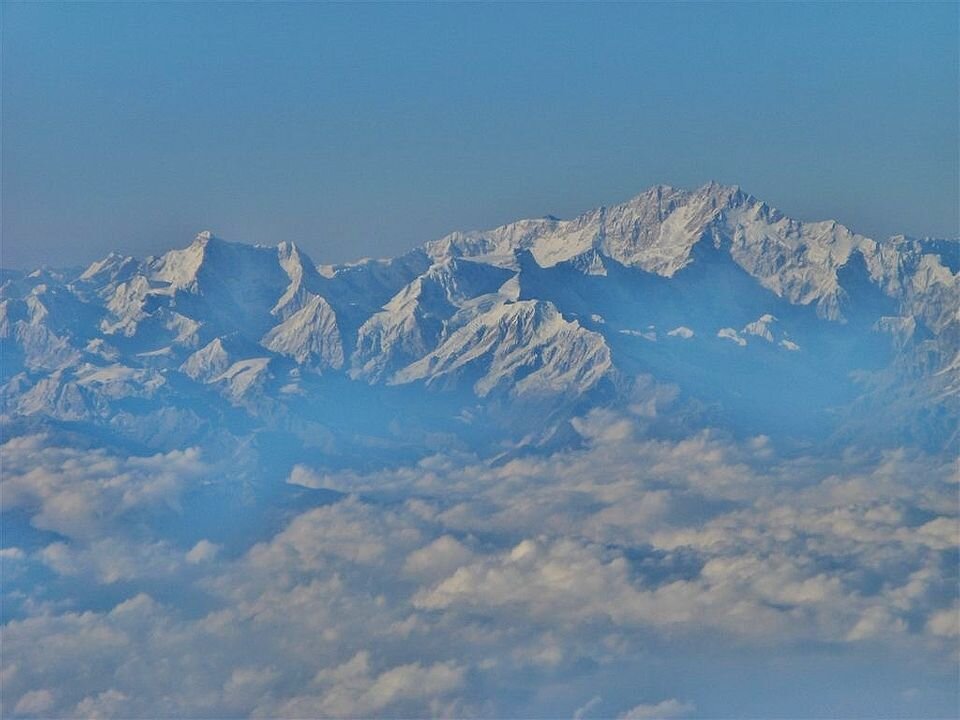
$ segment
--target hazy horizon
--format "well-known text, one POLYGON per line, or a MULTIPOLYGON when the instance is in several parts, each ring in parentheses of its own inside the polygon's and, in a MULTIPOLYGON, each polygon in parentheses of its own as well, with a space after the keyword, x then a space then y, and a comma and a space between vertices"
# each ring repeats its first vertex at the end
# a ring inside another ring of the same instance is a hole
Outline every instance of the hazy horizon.
MULTIPOLYGON (((187 246, 201 233, 209 233, 222 240, 234 243, 272 247, 286 240, 280 240, 273 242, 256 239, 237 238, 225 236, 215 228, 205 227, 189 232, 183 237, 172 238, 168 244, 157 249, 156 255, 187 246)), ((496 227, 526 220, 550 217, 562 221, 574 219, 599 208, 617 205, 637 197, 641 191, 619 201, 584 209, 574 215, 562 217, 552 213, 518 217, 496 227)), ((86 267, 93 262, 103 259, 106 255, 100 255, 80 260, 78 264, 46 263, 37 267, 18 268, 0 264, 1 269, 16 270, 26 272, 40 268, 63 269, 86 267)), ((307 251, 307 247, 299 243, 294 243, 309 254, 318 265, 342 264, 371 259, 389 259, 391 255, 349 257, 339 261, 328 261, 323 258, 314 257, 314 253, 307 251)), ((850 227, 835 218, 798 218, 785 213, 790 218, 802 222, 837 221, 855 233, 869 237, 854 227, 850 227)), ((427 243, 441 239, 447 235, 427 238, 410 247, 399 249, 395 255, 401 255, 421 247, 427 243)), ((122 255, 146 259, 147 255, 133 255, 122 246, 117 246, 107 251, 122 255)), ((455 228, 449 232, 476 232, 496 229, 492 226, 476 228, 455 228)), ((675 189, 693 191, 717 181, 712 180, 707 183, 694 187, 685 187, 671 186, 675 189)), ((741 188, 750 195, 783 213, 782 209, 751 193, 745 188, 741 188)), ((960 240, 960 237, 940 238, 925 236, 917 239, 960 240)), ((735 183, 727 184, 719 183, 728 187, 741 187, 735 183)), ((669 185, 659 183, 650 187, 669 185)), ((876 240, 883 240, 888 238, 870 238, 876 240)), ((320 253, 326 249, 321 246, 320 253)))

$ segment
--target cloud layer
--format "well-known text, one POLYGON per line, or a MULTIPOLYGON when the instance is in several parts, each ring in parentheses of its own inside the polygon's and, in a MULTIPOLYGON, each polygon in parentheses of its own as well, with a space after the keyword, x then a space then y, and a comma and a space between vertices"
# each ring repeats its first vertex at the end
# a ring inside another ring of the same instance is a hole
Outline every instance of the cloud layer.
POLYGON ((338 501, 288 512, 279 526, 248 547, 226 549, 202 523, 189 538, 165 534, 150 514, 175 512, 195 486, 209 479, 210 465, 198 449, 124 460, 100 449, 67 449, 47 434, 10 439, 4 446, 3 510, 25 514, 30 526, 4 548, 3 716, 172 716, 347 717, 448 715, 651 718, 730 714, 891 714, 936 715, 956 698, 958 526, 956 468, 941 460, 906 451, 786 454, 761 436, 740 443, 710 431, 671 441, 637 438, 632 417, 597 411, 576 422, 584 447, 544 457, 526 456, 492 463, 454 453, 436 455, 404 468, 362 474, 296 466, 290 477, 291 488, 328 488, 344 494, 338 501), (845 672, 848 689, 816 677, 845 672), (804 692, 804 682, 820 687, 820 698, 804 692), (795 689, 777 689, 788 677, 795 689))

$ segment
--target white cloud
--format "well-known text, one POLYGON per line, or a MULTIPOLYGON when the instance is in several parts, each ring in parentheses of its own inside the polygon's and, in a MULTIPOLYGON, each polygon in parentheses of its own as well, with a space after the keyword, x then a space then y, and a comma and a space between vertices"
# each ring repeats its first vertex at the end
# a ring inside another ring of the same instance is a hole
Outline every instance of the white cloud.
POLYGON ((119 457, 100 449, 88 450, 51 445, 48 435, 33 435, 11 438, 0 447, 4 460, 2 484, 4 509, 25 508, 31 515, 33 525, 39 529, 50 530, 72 538, 89 538, 111 530, 111 523, 124 514, 138 509, 154 507, 176 507, 180 493, 191 479, 198 477, 207 469, 200 459, 200 451, 194 448, 142 457, 137 456, 119 457))
POLYGON ((362 651, 341 665, 318 672, 311 683, 313 692, 288 699, 277 707, 261 708, 257 715, 273 717, 370 717, 391 706, 396 707, 426 699, 441 698, 460 688, 464 680, 464 668, 451 662, 433 664, 425 666, 417 662, 394 666, 377 673, 372 671, 369 651, 362 651))
POLYGON ((164 543, 133 543, 120 539, 108 538, 94 541, 87 545, 76 545, 58 541, 50 544, 37 553, 39 560, 59 575, 71 577, 94 579, 101 584, 111 584, 119 581, 150 577, 155 578, 173 576, 181 569, 180 555, 164 543))
POLYGON ((855 641, 881 637, 888 638, 893 634, 903 632, 906 628, 906 624, 902 619, 894 617, 886 608, 876 606, 867 608, 848 633, 846 637, 848 640, 855 641))
POLYGON ((53 694, 49 689, 39 689, 26 692, 18 701, 14 709, 14 713, 18 715, 39 716, 49 710, 55 703, 53 694))
POLYGON ((960 604, 957 604, 952 607, 937 611, 931 615, 928 621, 927 626, 928 631, 934 635, 947 638, 955 638, 960 637, 960 604))
POLYGON ((185 558, 187 563, 195 565, 210 561, 216 557, 220 550, 220 546, 205 539, 199 541, 186 553, 185 558))
POLYGON ((121 715, 124 704, 130 699, 123 693, 114 689, 109 689, 94 696, 86 697, 77 704, 74 715, 80 717, 94 719, 116 717, 121 715))
POLYGON ((686 716, 695 711, 695 707, 692 703, 684 702, 672 698, 655 704, 639 704, 619 716, 620 720, 664 720, 686 716))
POLYGON ((719 338, 731 340, 741 347, 747 345, 747 341, 741 337, 739 333, 733 328, 726 327, 721 329, 717 333, 717 337, 719 338))
POLYGON ((694 332, 689 328, 685 326, 679 326, 666 333, 670 336, 678 337, 684 339, 689 339, 694 336, 694 332))
POLYGON ((324 481, 325 479, 322 475, 301 464, 297 464, 292 469, 287 481, 288 483, 314 489, 325 487, 324 481))
MULTIPOLYGON (((958 528, 950 465, 906 451, 783 458, 767 437, 735 442, 711 431, 676 440, 644 438, 634 417, 593 412, 576 423, 585 443, 582 449, 489 463, 456 452, 428 458, 413 466, 368 473, 327 473, 322 485, 359 493, 325 506, 300 509, 246 550, 222 550, 200 526, 186 547, 148 527, 124 524, 125 489, 151 483, 161 471, 107 455, 32 446, 43 472, 37 491, 15 480, 16 506, 42 512, 43 502, 71 490, 55 467, 77 482, 96 511, 73 514, 68 537, 18 555, 18 566, 41 562, 77 593, 54 599, 27 596, 3 629, 3 694, 14 704, 32 692, 50 691, 48 715, 286 716, 513 715, 597 713, 583 698, 600 698, 608 712, 630 707, 629 717, 673 717, 691 713, 699 697, 637 705, 633 679, 663 666, 682 671, 700 647, 759 666, 765 651, 783 658, 816 646, 868 664, 883 656, 941 668, 954 650, 957 633, 956 576, 949 571, 958 528), (98 584, 107 586, 107 597, 129 597, 107 609, 80 590, 98 584)), ((159 495, 136 493, 132 508, 154 509, 159 495)), ((188 478, 201 471, 198 459, 176 456, 188 478)), ((31 472, 20 456, 19 477, 31 472)))
POLYGON ((473 557, 472 551, 454 538, 448 535, 444 535, 425 546, 414 551, 408 556, 404 564, 404 572, 409 575, 427 579, 441 577, 456 570, 460 567, 469 563, 473 557))

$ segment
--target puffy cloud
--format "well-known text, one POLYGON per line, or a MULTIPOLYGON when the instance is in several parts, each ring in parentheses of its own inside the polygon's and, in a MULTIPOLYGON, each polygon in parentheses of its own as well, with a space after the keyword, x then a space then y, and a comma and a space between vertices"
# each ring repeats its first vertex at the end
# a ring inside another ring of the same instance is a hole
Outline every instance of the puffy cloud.
POLYGON ((389 668, 377 674, 371 671, 369 652, 361 651, 345 664, 318 672, 313 681, 317 689, 317 694, 294 697, 269 714, 280 717, 369 717, 381 712, 384 708, 408 702, 442 697, 460 688, 464 680, 464 668, 450 662, 432 664, 426 667, 419 663, 410 663, 389 668))
POLYGON ((302 464, 298 464, 293 467, 287 481, 290 484, 316 489, 325 487, 325 477, 302 464))
POLYGON ((44 434, 11 438, 0 447, 4 460, 2 484, 4 511, 24 507, 31 515, 31 523, 39 529, 50 530, 72 538, 88 538, 114 530, 110 525, 123 515, 139 509, 162 506, 176 507, 181 491, 191 479, 199 477, 206 469, 196 448, 146 456, 117 456, 100 449, 87 450, 50 444, 51 438, 44 434))
POLYGON ((290 561, 294 566, 315 569, 337 560, 362 565, 375 565, 386 555, 405 547, 413 547, 421 540, 421 532, 416 526, 405 523, 398 515, 361 502, 352 496, 340 503, 311 510, 298 516, 270 542, 254 546, 249 553, 252 565, 273 566, 290 561))
MULTIPOLYGON (((4 664, 7 676, 4 686, 4 695, 9 696, 45 688, 57 688, 57 696, 43 696, 47 706, 43 712, 49 716, 73 714, 74 706, 89 696, 93 703, 99 692, 108 691, 108 687, 97 688, 111 681, 122 662, 140 638, 159 627, 157 606, 150 598, 140 595, 123 602, 107 613, 81 612, 47 614, 10 621, 3 627, 4 664)), ((138 689, 148 682, 145 676, 133 680, 132 689, 138 689)), ((140 663, 134 662, 131 670, 140 663)))
POLYGON ((214 559, 220 550, 220 546, 205 539, 199 541, 186 553, 185 558, 186 562, 193 565, 204 563, 214 559))
POLYGON ((53 693, 49 690, 44 688, 26 692, 18 701, 14 709, 14 713, 18 715, 35 716, 41 715, 53 707, 55 701, 53 693))
POLYGON ((116 717, 122 715, 122 709, 129 698, 123 693, 114 689, 109 689, 94 696, 86 697, 77 704, 74 716, 94 719, 116 717))
POLYGON ((182 568, 179 555, 164 543, 132 543, 118 539, 109 538, 95 541, 87 545, 76 545, 58 541, 50 544, 38 552, 38 559, 59 575, 78 578, 93 579, 102 584, 110 584, 130 579, 169 577, 174 575, 182 568))
POLYGON ((960 637, 960 604, 957 604, 952 607, 937 611, 931 615, 928 621, 927 626, 928 631, 934 635, 947 638, 955 638, 960 637))
POLYGON ((895 664, 909 657, 915 686, 953 662, 959 622, 956 596, 957 513, 951 467, 940 460, 902 450, 783 456, 767 437, 734 440, 709 431, 677 440, 648 439, 622 415, 592 413, 577 424, 585 443, 576 450, 508 457, 492 462, 452 452, 391 469, 364 473, 293 469, 290 484, 354 492, 324 506, 250 507, 250 512, 283 513, 279 525, 267 525, 248 548, 228 546, 201 525, 186 544, 157 527, 127 522, 130 512, 163 505, 203 470, 198 457, 160 456, 184 472, 173 478, 174 494, 125 491, 157 482, 164 462, 116 458, 102 451, 49 449, 34 439, 39 488, 29 488, 27 459, 14 466, 13 505, 41 518, 46 501, 73 490, 58 468, 74 479, 88 503, 86 512, 45 516, 71 519, 57 525, 66 537, 27 551, 8 547, 1 560, 27 569, 16 580, 35 594, 3 627, 3 695, 14 706, 34 692, 49 716, 284 716, 573 715, 624 713, 624 717, 672 717, 721 709, 682 686, 635 685, 649 674, 671 677, 730 659, 759 671, 773 656, 792 678, 788 659, 818 648, 871 668, 881 657, 895 664), (57 598, 24 584, 37 563, 57 574, 57 598), (673 695, 691 701, 636 702, 673 695))
POLYGON ((459 541, 448 535, 443 535, 427 545, 414 551, 409 555, 404 563, 404 572, 409 575, 426 579, 440 577, 455 571, 459 568, 468 564, 473 559, 473 552, 459 541))

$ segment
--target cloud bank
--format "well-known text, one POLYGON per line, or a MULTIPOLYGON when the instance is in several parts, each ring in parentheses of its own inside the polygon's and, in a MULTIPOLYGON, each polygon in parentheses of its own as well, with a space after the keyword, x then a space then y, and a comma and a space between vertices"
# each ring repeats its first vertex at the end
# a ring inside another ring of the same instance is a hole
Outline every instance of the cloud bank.
POLYGON ((584 445, 577 450, 491 462, 450 451, 402 468, 360 474, 299 465, 290 474, 291 489, 324 488, 343 494, 287 510, 278 526, 247 547, 225 544, 203 523, 178 536, 149 519, 158 513, 182 513, 183 498, 205 482, 222 482, 198 449, 122 459, 102 449, 69 449, 48 434, 9 439, 4 446, 3 506, 26 519, 0 555, 4 579, 3 716, 357 717, 482 716, 666 718, 724 714, 797 715, 938 715, 956 698, 958 536, 956 466, 913 451, 822 453, 787 452, 761 436, 739 442, 709 430, 677 441, 639 437, 633 417, 596 410, 575 423, 584 445), (859 683, 857 693, 844 692, 844 683, 859 683))

